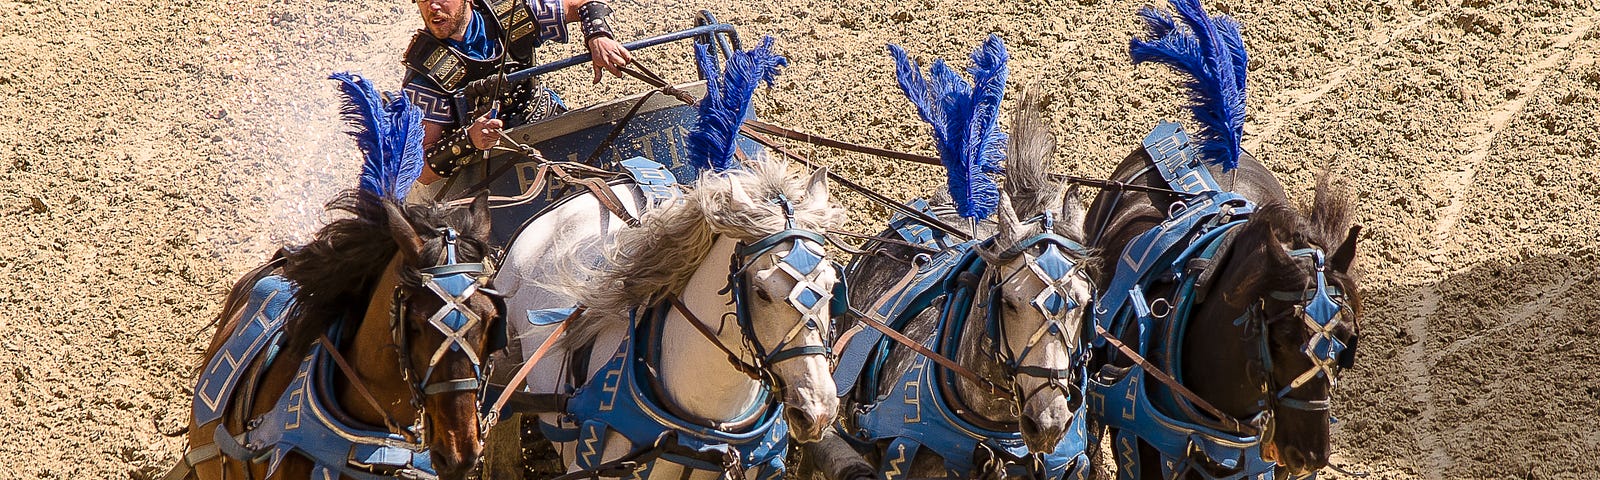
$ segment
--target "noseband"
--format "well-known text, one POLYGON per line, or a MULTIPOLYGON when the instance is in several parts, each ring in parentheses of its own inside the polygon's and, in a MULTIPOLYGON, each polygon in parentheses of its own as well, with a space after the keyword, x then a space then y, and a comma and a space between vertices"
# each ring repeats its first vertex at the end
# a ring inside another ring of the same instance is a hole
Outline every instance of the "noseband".
MULTIPOLYGON (((1334 336, 1334 331, 1342 324, 1343 314, 1349 310, 1344 293, 1336 287, 1328 284, 1326 276, 1327 268, 1323 252, 1317 248, 1306 248, 1288 252, 1291 257, 1310 258, 1315 269, 1315 283, 1311 288, 1300 291, 1274 291, 1268 295, 1276 301, 1295 302, 1294 313, 1312 333, 1300 351, 1310 360, 1312 366, 1289 383, 1279 388, 1275 383, 1268 336, 1265 328, 1274 322, 1263 318, 1259 353, 1266 383, 1263 391, 1268 410, 1274 410, 1276 406, 1304 411, 1325 411, 1331 408, 1330 399, 1302 400, 1291 398, 1287 395, 1316 378, 1323 377, 1329 381, 1331 387, 1337 384, 1337 376, 1342 369, 1353 367, 1356 337, 1347 345, 1334 336)), ((1259 311, 1264 301, 1252 306, 1251 310, 1259 311)))
MULTIPOLYGON (((1009 261, 1019 256, 1025 256, 1027 268, 1018 270, 1003 280, 996 273, 988 275, 986 317, 991 342, 997 346, 994 353, 996 362, 1003 366, 1006 375, 1012 378, 1010 385, 1014 405, 1019 409, 1024 401, 1045 388, 1057 389, 1069 398, 1081 398, 1082 388, 1065 382, 1073 378, 1073 374, 1085 367, 1088 351, 1068 341, 1068 317, 1081 307, 1069 294, 1071 280, 1092 281, 1068 252, 1080 258, 1087 256, 1086 248, 1077 242, 1055 233, 1053 229, 1053 217, 1048 211, 1023 223, 1042 223, 1043 232, 1023 240, 1000 254, 997 258, 1002 261, 1009 261), (1013 354, 1005 333, 1005 322, 1000 321, 999 309, 993 304, 1001 295, 1000 288, 1024 271, 1030 272, 1046 285, 1028 304, 1044 316, 1044 322, 1030 337, 1020 352, 1013 354), (1083 353, 1068 368, 1050 368, 1034 365, 1024 365, 1020 362, 1048 338, 1060 344, 1065 352, 1079 351, 1083 353), (1040 385, 1025 393, 1016 379, 1024 375, 1044 380, 1040 385)), ((1083 324, 1080 320, 1078 340, 1084 338, 1081 331, 1083 324)))
MULTIPOLYGON (((479 391, 486 385, 483 369, 483 352, 478 351, 464 338, 468 332, 493 320, 483 318, 466 306, 474 295, 486 295, 497 298, 497 293, 486 287, 493 274, 483 262, 457 263, 457 247, 458 233, 452 228, 441 228, 436 231, 445 243, 438 265, 419 270, 422 286, 443 301, 443 305, 428 318, 427 323, 446 338, 433 353, 423 374, 418 377, 406 357, 409 351, 406 330, 406 306, 409 294, 402 288, 396 287, 391 325, 394 340, 400 351, 400 365, 403 376, 412 391, 411 405, 419 412, 423 409, 423 399, 430 396, 461 391, 479 391), (447 352, 461 352, 472 363, 474 377, 431 382, 435 370, 447 352)), ((417 421, 422 422, 425 416, 418 416, 417 421)))

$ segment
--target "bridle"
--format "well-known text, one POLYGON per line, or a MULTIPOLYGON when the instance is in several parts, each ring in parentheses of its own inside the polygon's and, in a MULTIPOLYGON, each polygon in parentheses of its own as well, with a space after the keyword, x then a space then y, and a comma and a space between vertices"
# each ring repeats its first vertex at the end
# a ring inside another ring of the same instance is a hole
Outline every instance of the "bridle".
MULTIPOLYGON (((769 369, 777 363, 802 356, 821 355, 831 362, 834 355, 826 341, 811 345, 793 345, 805 331, 819 331, 819 338, 825 338, 831 315, 841 306, 847 306, 844 280, 840 278, 831 290, 819 285, 823 273, 825 237, 816 232, 795 227, 792 203, 781 194, 771 201, 781 208, 785 216, 785 229, 766 236, 748 245, 740 241, 732 255, 727 284, 717 293, 730 295, 735 309, 727 315, 733 316, 740 330, 744 350, 750 353, 750 362, 736 353, 674 297, 668 298, 680 312, 704 336, 728 355, 728 361, 741 372, 778 390, 783 389, 782 381, 769 369), (750 287, 746 275, 756 259, 786 244, 790 249, 780 257, 774 255, 774 266, 794 280, 795 285, 784 299, 785 303, 797 311, 801 316, 779 341, 770 346, 761 341, 756 331, 749 303, 750 287)), ((835 263, 832 268, 841 276, 843 268, 835 263)))
MULTIPOLYGON (((442 301, 443 305, 428 318, 427 323, 446 338, 430 356, 426 370, 418 377, 408 357, 408 328, 406 304, 410 294, 406 287, 397 286, 394 295, 391 329, 399 354, 402 377, 411 390, 411 405, 418 412, 424 411, 424 398, 453 392, 474 391, 481 394, 486 384, 483 363, 486 352, 478 352, 466 338, 466 334, 476 328, 494 328, 492 324, 503 318, 504 305, 498 293, 487 287, 493 275, 492 268, 482 262, 458 263, 457 252, 458 232, 448 227, 435 230, 445 245, 436 266, 419 269, 422 288, 442 301), (474 375, 469 377, 432 382, 434 372, 447 352, 460 352, 472 363, 474 375), (492 318, 483 318, 466 305, 476 295, 487 295, 496 303, 497 315, 492 318)), ((427 416, 418 414, 412 430, 422 432, 418 443, 426 444, 426 428, 420 428, 427 416)), ((495 349, 497 341, 491 339, 488 351, 495 349)))
POLYGON ((1024 402, 1046 388, 1057 390, 1071 401, 1083 398, 1082 386, 1069 380, 1085 378, 1082 373, 1088 359, 1088 349, 1073 343, 1074 337, 1080 344, 1084 337, 1084 323, 1080 318, 1076 332, 1071 332, 1069 317, 1082 306, 1070 297, 1072 280, 1094 284, 1077 259, 1087 257, 1087 249, 1079 243, 1053 232, 1054 219, 1049 211, 1022 223, 1040 223, 1044 231, 1018 243, 997 255, 998 261, 1007 262, 1020 256, 1024 256, 1026 268, 1020 268, 1001 280, 997 266, 987 274, 987 298, 984 302, 990 342, 994 345, 994 358, 1010 381, 1008 385, 1015 414, 1019 415, 1024 402), (1002 296, 1000 289, 1026 270, 1046 285, 1028 304, 1044 317, 1043 323, 1030 336, 1019 352, 1012 348, 1005 331, 1006 323, 1000 320, 1000 309, 993 303, 1002 296), (1047 341, 1059 343, 1064 352, 1081 352, 1066 369, 1022 364, 1029 354, 1047 341), (1019 379, 1025 376, 1043 380, 1039 385, 1025 393, 1019 379))
POLYGON ((1263 378, 1262 390, 1264 413, 1275 411, 1278 407, 1306 411, 1326 411, 1331 409, 1331 399, 1301 400, 1288 396, 1314 379, 1322 377, 1327 379, 1331 388, 1336 385, 1339 373, 1344 369, 1354 367, 1356 337, 1352 335, 1349 346, 1336 338, 1333 333, 1343 322, 1344 315, 1352 309, 1345 303, 1345 294, 1336 286, 1328 285, 1326 259, 1321 249, 1313 247, 1289 251, 1291 258, 1309 258, 1315 269, 1315 283, 1306 289, 1298 291, 1273 291, 1267 296, 1276 301, 1294 302, 1294 310, 1287 315, 1300 319, 1311 332, 1310 337, 1300 350, 1310 361, 1311 367, 1298 375, 1286 385, 1278 385, 1273 374, 1269 328, 1286 315, 1280 315, 1269 318, 1261 314, 1265 309, 1266 298, 1250 306, 1243 315, 1259 320, 1258 351, 1263 378))

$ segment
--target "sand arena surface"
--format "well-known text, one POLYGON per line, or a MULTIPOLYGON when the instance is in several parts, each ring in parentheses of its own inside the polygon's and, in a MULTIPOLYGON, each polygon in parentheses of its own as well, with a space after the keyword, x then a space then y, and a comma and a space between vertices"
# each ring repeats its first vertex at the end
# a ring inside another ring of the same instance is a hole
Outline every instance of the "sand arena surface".
MULTIPOLYGON (((1252 56, 1246 146, 1279 175, 1296 201, 1309 202, 1314 173, 1326 165, 1351 180, 1358 195, 1365 310, 1359 368, 1347 373, 1336 398, 1335 463, 1382 478, 1589 478, 1600 474, 1600 312, 1599 122, 1600 102, 1600 15, 1593 0, 1495 0, 1206 1, 1209 10, 1236 16, 1252 56)), ((319 206, 338 189, 352 185, 359 162, 353 144, 342 135, 330 71, 362 70, 384 89, 398 89, 398 56, 416 23, 413 4, 396 0, 0 1, 0 213, 0 382, 0 478, 145 478, 165 472, 180 452, 194 370, 225 288, 279 245, 300 241, 323 220, 319 206)), ((926 131, 895 87, 885 42, 899 43, 925 62, 940 56, 964 66, 966 54, 990 31, 1003 35, 1013 53, 1010 107, 1022 85, 1035 82, 1049 92, 1047 113, 1061 141, 1061 172, 1103 177, 1159 119, 1187 120, 1176 75, 1158 66, 1132 66, 1125 53, 1139 2, 1094 0, 994 2, 860 0, 856 2, 616 2, 621 36, 631 39, 688 26, 693 10, 709 8, 751 40, 773 34, 792 65, 757 101, 760 115, 775 122, 867 144, 932 153, 926 131)), ((822 149, 802 148, 840 173, 904 199, 935 185, 941 171, 822 149)), ((590 88, 586 70, 551 78, 571 104, 581 105, 642 90, 636 82, 612 80, 590 88)), ((639 53, 669 80, 693 78, 686 47, 639 53)), ((884 211, 844 194, 858 231, 875 229, 884 211)), ((543 50, 546 60, 573 54, 577 44, 543 50)))

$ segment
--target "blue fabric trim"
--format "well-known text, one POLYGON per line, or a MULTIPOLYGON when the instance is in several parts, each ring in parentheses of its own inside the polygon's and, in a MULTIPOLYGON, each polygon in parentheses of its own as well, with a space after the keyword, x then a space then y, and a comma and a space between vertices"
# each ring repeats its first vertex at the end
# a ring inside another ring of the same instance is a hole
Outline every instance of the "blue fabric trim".
POLYGON ((449 38, 443 39, 447 45, 461 52, 470 58, 476 60, 485 61, 494 59, 500 56, 502 52, 498 41, 489 37, 486 33, 485 23, 489 21, 477 8, 471 8, 471 19, 463 35, 463 39, 459 41, 449 38))
POLYGON ((552 41, 566 43, 569 39, 565 16, 566 12, 564 2, 560 0, 526 0, 530 7, 538 23, 540 43, 552 41))
POLYGON ((635 187, 645 196, 647 207, 658 207, 664 204, 677 202, 683 195, 677 179, 670 169, 658 162, 642 157, 635 156, 619 163, 633 179, 635 187))
POLYGON ((420 110, 424 121, 453 127, 456 122, 452 100, 452 96, 446 92, 425 75, 418 74, 408 71, 402 90, 412 104, 417 106, 420 110))
POLYGON ((560 308, 536 310, 526 310, 529 322, 535 326, 546 326, 561 323, 570 317, 574 307, 568 307, 566 308, 560 308))
MULTIPOLYGON (((270 412, 262 417, 258 427, 246 433, 248 444, 272 446, 268 476, 275 472, 287 452, 293 452, 311 460, 319 467, 358 480, 378 480, 392 477, 373 474, 352 465, 350 461, 360 461, 368 465, 416 469, 432 474, 431 458, 425 446, 408 444, 405 438, 388 432, 344 423, 334 413, 338 407, 333 401, 332 362, 320 346, 313 346, 310 352, 302 361, 296 376, 270 412)), ((337 331, 329 336, 337 338, 337 331)))
MULTIPOLYGON (((659 341, 658 336, 641 335, 641 317, 654 321, 665 315, 665 309, 639 312, 631 318, 629 333, 613 356, 572 397, 568 404, 567 415, 585 425, 595 424, 627 438, 635 452, 658 448, 680 455, 692 452, 711 453, 732 448, 738 452, 744 470, 776 462, 778 466, 787 449, 788 434, 787 425, 782 416, 782 405, 775 400, 756 413, 762 417, 746 432, 724 432, 698 425, 672 415, 659 405, 639 376, 639 369, 644 367, 641 352, 647 351, 644 341, 659 341), (659 446, 655 443, 668 431, 677 431, 676 444, 659 446)), ((707 470, 721 472, 720 465, 707 470)), ((588 438, 585 431, 579 440, 588 438)))
MULTIPOLYGON (((937 296, 944 294, 945 274, 961 261, 976 242, 960 244, 942 252, 920 269, 910 284, 904 290, 886 293, 890 297, 876 313, 882 318, 903 322, 911 318, 903 312, 918 312, 930 305, 937 296)), ((877 386, 877 369, 881 366, 881 362, 868 363, 871 358, 882 358, 890 347, 882 333, 875 329, 868 328, 856 334, 839 352, 839 360, 833 375, 839 397, 847 396, 857 385, 877 386)), ((904 326, 891 323, 889 327, 898 329, 904 326)))
MULTIPOLYGON (((404 438, 384 431, 342 423, 333 399, 332 363, 320 345, 314 345, 300 361, 296 376, 276 402, 273 410, 258 419, 260 425, 244 434, 244 444, 268 448, 269 469, 274 472, 286 453, 292 451, 312 460, 318 469, 360 480, 375 480, 385 478, 353 467, 352 462, 368 465, 415 469, 433 473, 429 453, 424 446, 407 444, 404 438)), ((260 354, 275 355, 277 338, 281 335, 287 312, 292 309, 294 286, 281 276, 272 275, 261 278, 252 289, 245 312, 249 312, 233 335, 226 340, 219 354, 212 357, 198 384, 195 402, 197 423, 203 425, 220 418, 243 371, 260 354)), ((245 451, 228 452, 223 453, 240 460, 252 460, 245 451)), ((227 435, 226 427, 218 425, 218 435, 227 435)), ((339 324, 328 335, 337 339, 339 324)))
POLYGON ((263 351, 275 346, 281 334, 296 288, 282 276, 270 275, 259 279, 252 289, 244 311, 245 315, 217 352, 208 361, 197 380, 192 407, 195 423, 200 426, 220 419, 231 401, 232 395, 244 372, 263 351))

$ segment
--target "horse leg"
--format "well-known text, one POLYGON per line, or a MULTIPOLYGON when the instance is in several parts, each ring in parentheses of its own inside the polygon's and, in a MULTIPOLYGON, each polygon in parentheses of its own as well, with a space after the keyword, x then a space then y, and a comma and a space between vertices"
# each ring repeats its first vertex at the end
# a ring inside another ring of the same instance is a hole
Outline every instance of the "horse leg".
POLYGON ((1112 435, 1109 429, 1090 419, 1085 426, 1089 433, 1085 453, 1090 463, 1091 478, 1095 480, 1114 480, 1114 472, 1111 466, 1115 460, 1109 453, 1114 450, 1109 448, 1112 435))
POLYGON ((816 478, 817 474, 822 478, 832 480, 870 480, 879 478, 875 467, 867 462, 864 458, 831 428, 826 430, 818 442, 801 446, 802 452, 801 478, 816 478), (806 472, 813 473, 811 477, 803 476, 806 472))

